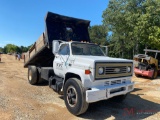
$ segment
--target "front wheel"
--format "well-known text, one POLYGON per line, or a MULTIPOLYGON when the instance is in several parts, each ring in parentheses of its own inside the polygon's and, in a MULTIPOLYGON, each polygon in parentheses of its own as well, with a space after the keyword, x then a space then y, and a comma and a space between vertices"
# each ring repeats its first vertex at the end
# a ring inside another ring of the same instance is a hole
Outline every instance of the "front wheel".
POLYGON ((79 115, 85 112, 86 112, 86 111, 88 108, 89 103, 86 102, 85 91, 85 90, 82 86, 82 85, 81 81, 76 78, 71 78, 67 80, 64 87, 64 96, 65 104, 70 113, 71 113, 75 115, 79 115))

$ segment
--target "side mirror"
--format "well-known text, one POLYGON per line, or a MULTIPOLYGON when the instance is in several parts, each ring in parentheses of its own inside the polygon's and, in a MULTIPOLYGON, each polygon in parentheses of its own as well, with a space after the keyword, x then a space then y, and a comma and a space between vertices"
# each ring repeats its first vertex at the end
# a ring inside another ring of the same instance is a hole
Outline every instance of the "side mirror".
POLYGON ((105 49, 103 51, 107 57, 108 55, 108 46, 101 46, 100 47, 105 49))
POLYGON ((59 46, 59 41, 55 40, 53 40, 52 45, 52 53, 55 54, 58 52, 59 46))

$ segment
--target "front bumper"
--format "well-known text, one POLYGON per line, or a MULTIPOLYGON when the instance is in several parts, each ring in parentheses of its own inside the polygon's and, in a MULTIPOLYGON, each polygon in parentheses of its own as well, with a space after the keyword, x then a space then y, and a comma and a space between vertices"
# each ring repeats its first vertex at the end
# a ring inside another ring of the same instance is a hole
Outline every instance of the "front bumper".
POLYGON ((122 95, 124 95, 130 92, 134 89, 134 82, 130 83, 126 83, 117 85, 113 85, 105 86, 95 87, 90 90, 87 90, 86 93, 86 102, 90 103, 98 101, 107 99, 111 98, 115 96, 122 95))

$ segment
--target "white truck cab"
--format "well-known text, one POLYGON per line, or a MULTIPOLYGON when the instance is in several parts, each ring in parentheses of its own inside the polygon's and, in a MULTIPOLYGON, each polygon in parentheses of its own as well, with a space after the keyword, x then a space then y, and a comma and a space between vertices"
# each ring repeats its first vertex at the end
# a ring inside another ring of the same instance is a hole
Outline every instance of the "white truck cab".
POLYGON ((123 100, 127 94, 128 93, 132 91, 134 87, 133 88, 134 83, 130 80, 133 74, 133 61, 131 60, 107 57, 99 46, 95 44, 90 43, 76 42, 70 41, 72 42, 58 41, 54 40, 53 43, 53 52, 55 56, 55 58, 53 62, 53 66, 54 74, 59 77, 63 79, 63 84, 61 90, 64 94, 64 97, 66 105, 70 112, 77 115, 82 113, 86 111, 88 107, 87 107, 89 103, 111 98, 117 96, 118 101, 119 100, 123 100), (82 105, 78 105, 80 110, 76 111, 78 108, 77 109, 77 104, 81 104, 82 105), (54 46, 59 46, 57 47, 54 46))

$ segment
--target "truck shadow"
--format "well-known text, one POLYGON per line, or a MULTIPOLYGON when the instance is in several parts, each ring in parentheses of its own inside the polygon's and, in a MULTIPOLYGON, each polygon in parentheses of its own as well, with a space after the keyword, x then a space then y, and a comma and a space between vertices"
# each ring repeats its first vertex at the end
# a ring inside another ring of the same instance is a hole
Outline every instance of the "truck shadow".
POLYGON ((137 88, 133 88, 135 89, 131 92, 135 92, 141 90, 143 89, 137 88))
POLYGON ((39 83, 35 86, 48 86, 49 84, 47 80, 41 80, 43 81, 39 83))
POLYGON ((109 118, 117 120, 126 120, 130 119, 131 120, 140 119, 144 119, 148 117, 154 115, 152 114, 156 113, 160 111, 160 105, 156 103, 152 102, 148 100, 146 100, 137 95, 129 94, 126 99, 121 103, 114 102, 110 100, 99 101, 99 102, 94 103, 90 104, 89 108, 88 108, 87 112, 79 116, 79 117, 87 119, 105 119, 109 118))

